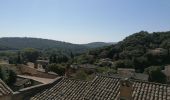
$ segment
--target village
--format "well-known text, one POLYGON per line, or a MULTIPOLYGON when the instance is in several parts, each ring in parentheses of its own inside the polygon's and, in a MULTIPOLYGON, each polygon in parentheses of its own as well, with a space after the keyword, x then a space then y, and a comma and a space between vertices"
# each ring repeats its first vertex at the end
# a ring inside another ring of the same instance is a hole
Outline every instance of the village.
POLYGON ((170 0, 0 0, 0 100, 170 100, 170 17, 170 0))
MULTIPOLYGON (((40 100, 45 100, 49 99, 52 100, 52 98, 59 99, 66 99, 71 98, 75 100, 86 99, 90 100, 93 99, 98 98, 103 99, 105 98, 118 100, 121 98, 130 98, 126 100, 130 100, 133 98, 136 100, 144 99, 151 100, 154 98, 158 98, 160 100, 169 100, 170 98, 170 86, 168 85, 148 82, 148 77, 150 77, 146 74, 138 73, 135 72, 135 69, 127 68, 118 68, 116 72, 117 73, 109 72, 97 73, 96 68, 99 66, 89 64, 73 65, 65 69, 65 73, 63 76, 59 76, 59 75, 53 72, 48 72, 47 67, 50 61, 46 60, 38 60, 34 63, 28 62, 27 65, 21 65, 13 66, 17 72, 17 79, 12 88, 10 88, 2 81, 0 81, 1 83, 1 94, 0 99, 5 100, 40 100), (73 77, 75 74, 75 70, 85 70, 89 72, 93 77, 90 79, 86 80, 74 79, 73 77), (93 89, 95 87, 98 88, 102 88, 102 90, 99 89, 99 93, 98 91, 93 89), (47 91, 50 91, 51 96, 47 95, 49 92, 47 91), (97 94, 91 95, 95 92, 100 94, 97 94), (152 97, 151 95, 156 96, 154 95, 158 95, 156 97, 152 97), (139 91, 139 89, 144 89, 143 91, 139 91), (103 92, 107 92, 106 93, 104 97, 103 92), (84 90, 81 92, 77 92, 81 90, 84 90), (75 85, 76 89, 73 89, 75 85), (159 89, 156 92, 155 89, 159 89), (91 86, 90 84, 94 84, 94 86, 93 85, 91 86), (148 90, 146 92, 146 89, 150 89, 148 90), (153 91, 154 92, 149 92, 149 91, 153 91), (147 92, 148 94, 144 93, 147 92), (47 94, 45 92, 46 90, 47 94), (73 93, 70 92, 72 91, 73 93)), ((169 75, 170 67, 166 66, 164 70, 161 71, 166 74, 169 82, 169 75)), ((12 67, 7 61, 2 61, 1 59, 1 66, 3 65, 12 67)), ((106 59, 102 59, 101 62, 103 61, 104 62, 111 63, 111 62, 108 58, 106 59)))

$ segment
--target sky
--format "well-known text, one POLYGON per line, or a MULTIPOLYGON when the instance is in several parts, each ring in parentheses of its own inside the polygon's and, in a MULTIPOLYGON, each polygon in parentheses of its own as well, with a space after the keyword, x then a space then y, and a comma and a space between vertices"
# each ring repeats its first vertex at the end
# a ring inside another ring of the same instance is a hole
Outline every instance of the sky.
POLYGON ((149 32, 166 31, 170 31, 170 0, 0 0, 0 37, 34 37, 41 38, 50 39, 68 42, 80 44, 84 43, 95 42, 117 42, 123 40, 125 37, 137 32, 144 30, 149 32))

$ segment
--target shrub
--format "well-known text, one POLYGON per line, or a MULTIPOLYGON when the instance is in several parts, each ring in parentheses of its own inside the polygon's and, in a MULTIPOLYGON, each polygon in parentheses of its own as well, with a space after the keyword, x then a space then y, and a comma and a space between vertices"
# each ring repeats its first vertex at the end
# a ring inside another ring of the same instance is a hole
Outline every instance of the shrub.
POLYGON ((87 80, 88 79, 88 75, 84 72, 86 71, 81 70, 77 72, 75 78, 78 79, 83 80, 87 80))
POLYGON ((49 71, 52 71, 61 76, 63 76, 65 73, 65 68, 63 66, 56 64, 50 64, 48 67, 49 71))
POLYGON ((11 85, 15 83, 16 81, 17 76, 15 72, 13 70, 6 68, 0 66, 0 77, 6 84, 11 85))
POLYGON ((167 79, 165 74, 163 72, 162 73, 160 69, 156 69, 156 70, 151 71, 149 75, 149 81, 154 82, 162 83, 166 83, 167 82, 166 78, 167 79))

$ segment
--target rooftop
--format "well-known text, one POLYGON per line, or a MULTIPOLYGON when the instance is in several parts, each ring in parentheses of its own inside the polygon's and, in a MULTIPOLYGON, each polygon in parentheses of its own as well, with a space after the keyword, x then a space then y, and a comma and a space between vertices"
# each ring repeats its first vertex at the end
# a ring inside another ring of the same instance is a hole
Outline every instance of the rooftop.
MULTIPOLYGON (((65 78, 63 78, 60 82, 56 84, 52 87, 38 93, 29 99, 34 100, 48 100, 46 99, 59 100, 63 99, 66 100, 106 100, 104 99, 111 100, 118 100, 118 99, 120 92, 120 78, 115 78, 111 76, 107 76, 99 75, 92 81, 86 81, 76 80, 65 78)), ((134 100, 170 100, 170 86, 166 84, 162 84, 147 82, 143 81, 131 80, 132 84, 133 90, 132 96, 134 100)))
POLYGON ((0 98, 2 96, 11 95, 13 93, 11 89, 0 79, 0 98))

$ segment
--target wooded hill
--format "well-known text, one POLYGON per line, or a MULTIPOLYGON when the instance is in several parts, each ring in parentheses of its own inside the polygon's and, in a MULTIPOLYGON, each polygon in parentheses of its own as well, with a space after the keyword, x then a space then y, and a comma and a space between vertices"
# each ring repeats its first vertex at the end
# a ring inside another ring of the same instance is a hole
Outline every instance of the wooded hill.
POLYGON ((98 43, 91 43, 94 45, 88 44, 79 45, 77 44, 73 44, 65 42, 58 41, 45 39, 35 38, 21 38, 16 37, 12 38, 0 38, 0 50, 20 50, 26 48, 34 48, 40 50, 50 51, 54 50, 57 51, 66 52, 81 53, 86 51, 90 49, 90 48, 101 47, 106 45, 110 45, 111 44, 103 43, 102 44, 102 45, 98 43))
POLYGON ((110 58, 114 62, 116 67, 130 68, 134 68, 140 72, 143 72, 145 68, 149 67, 150 66, 155 66, 159 65, 164 66, 162 65, 170 64, 170 31, 166 32, 157 32, 149 33, 145 31, 141 31, 141 32, 136 33, 127 37, 122 41, 121 41, 114 45, 105 47, 103 48, 92 50, 87 53, 76 58, 76 62, 85 63, 98 63, 98 60, 104 58, 110 58))
POLYGON ((109 46, 116 43, 111 43, 99 42, 91 42, 93 43, 83 44, 83 45, 89 48, 97 48, 107 46, 109 46))

